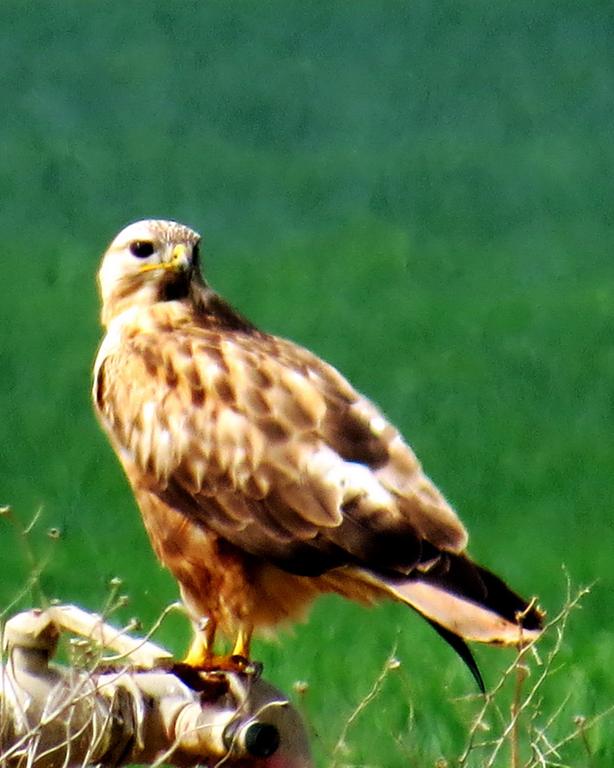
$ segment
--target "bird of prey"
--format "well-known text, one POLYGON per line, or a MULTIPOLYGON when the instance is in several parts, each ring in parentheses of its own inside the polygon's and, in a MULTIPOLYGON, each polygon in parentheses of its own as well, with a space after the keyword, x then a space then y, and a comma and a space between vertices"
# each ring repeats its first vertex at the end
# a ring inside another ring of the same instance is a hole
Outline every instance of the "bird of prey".
POLYGON ((465 640, 516 646, 539 635, 543 613, 507 587, 499 577, 471 561, 466 552, 467 534, 458 517, 426 474, 408 444, 375 406, 356 391, 336 369, 299 345, 262 331, 238 313, 207 284, 200 271, 199 234, 171 220, 143 220, 127 226, 115 238, 104 255, 98 276, 102 303, 102 323, 106 330, 95 364, 93 398, 98 417, 117 454, 132 487, 156 555, 177 579, 186 609, 198 630, 185 662, 204 667, 211 663, 216 630, 234 641, 233 656, 248 658, 252 632, 300 617, 316 595, 333 592, 368 605, 387 597, 413 607, 451 644, 481 681, 465 640))

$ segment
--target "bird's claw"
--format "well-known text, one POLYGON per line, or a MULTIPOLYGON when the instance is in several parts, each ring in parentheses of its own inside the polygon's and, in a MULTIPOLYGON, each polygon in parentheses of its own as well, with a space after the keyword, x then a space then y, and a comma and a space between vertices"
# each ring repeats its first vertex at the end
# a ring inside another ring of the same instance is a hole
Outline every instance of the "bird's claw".
POLYGON ((197 663, 175 662, 172 666, 173 673, 186 682, 193 680, 197 677, 202 680, 222 677, 228 673, 260 678, 264 665, 260 662, 251 660, 243 656, 236 655, 212 656, 201 660, 197 663))

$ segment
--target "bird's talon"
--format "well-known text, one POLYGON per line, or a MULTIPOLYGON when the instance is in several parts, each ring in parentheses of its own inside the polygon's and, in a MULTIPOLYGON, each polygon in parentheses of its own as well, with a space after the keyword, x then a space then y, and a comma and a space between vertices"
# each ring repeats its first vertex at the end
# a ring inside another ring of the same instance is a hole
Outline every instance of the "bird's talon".
POLYGON ((222 675, 226 673, 232 673, 259 677, 262 673, 263 665, 261 662, 253 661, 246 657, 239 654, 234 654, 226 656, 216 656, 212 655, 198 660, 195 664, 193 660, 186 659, 180 662, 176 662, 171 665, 173 670, 182 674, 188 672, 192 674, 197 674, 202 673, 209 676, 218 675, 222 675))
POLYGON ((258 678, 261 676, 263 668, 263 662, 253 661, 239 654, 233 654, 229 659, 230 664, 236 667, 236 671, 240 673, 258 678))

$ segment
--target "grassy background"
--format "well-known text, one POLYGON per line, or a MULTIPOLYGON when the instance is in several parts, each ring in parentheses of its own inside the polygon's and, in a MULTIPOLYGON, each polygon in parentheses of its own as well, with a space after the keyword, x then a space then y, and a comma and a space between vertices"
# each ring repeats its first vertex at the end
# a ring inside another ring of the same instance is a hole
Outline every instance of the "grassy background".
MULTIPOLYGON (((599 581, 566 635, 562 670, 552 681, 550 705, 571 694, 570 714, 595 714, 614 702, 612 535, 614 267, 612 263, 614 12, 605 2, 394 2, 165 2, 100 3, 5 0, 0 6, 2 94, 0 189, 0 325, 0 494, 23 520, 42 504, 44 517, 31 538, 39 557, 51 546, 44 531, 54 525, 63 531, 42 581, 46 594, 100 608, 110 576, 121 575, 132 601, 130 612, 150 622, 176 594, 175 585, 154 560, 125 481, 92 416, 89 401, 90 370, 99 335, 94 277, 100 253, 117 230, 136 217, 178 218, 204 232, 206 272, 212 284, 261 326, 308 345, 338 366, 398 424, 470 528, 474 555, 555 611, 565 591, 562 563, 576 582, 599 581)), ((350 733, 348 763, 373 766, 427 765, 460 752, 470 715, 451 700, 473 690, 467 672, 414 616, 393 605, 368 612, 330 597, 317 604, 309 623, 274 644, 256 645, 270 678, 288 690, 297 678, 311 685, 304 699, 322 766, 353 707, 367 691, 395 641, 402 666, 350 733)), ((5 604, 22 586, 29 567, 13 528, 0 520, 0 600, 5 604)), ((613 765, 611 725, 591 732, 591 767, 613 765)), ((490 683, 510 659, 505 653, 477 649, 490 683)), ((160 638, 180 653, 188 635, 181 619, 164 628, 160 638)))

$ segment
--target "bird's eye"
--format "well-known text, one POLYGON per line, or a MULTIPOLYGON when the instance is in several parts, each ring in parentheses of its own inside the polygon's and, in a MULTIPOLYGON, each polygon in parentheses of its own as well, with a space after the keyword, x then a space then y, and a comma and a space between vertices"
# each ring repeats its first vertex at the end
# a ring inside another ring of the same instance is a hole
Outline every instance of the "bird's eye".
POLYGON ((154 253, 154 244, 150 241, 142 241, 138 240, 132 242, 129 247, 131 254, 138 258, 146 258, 150 256, 154 253))

